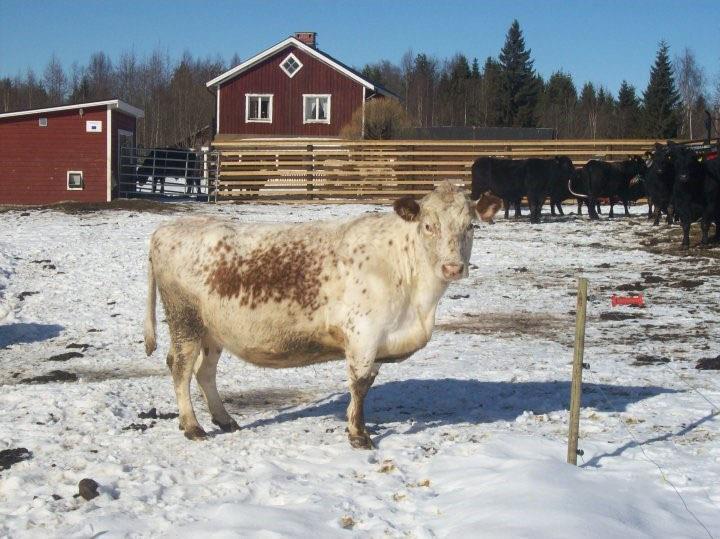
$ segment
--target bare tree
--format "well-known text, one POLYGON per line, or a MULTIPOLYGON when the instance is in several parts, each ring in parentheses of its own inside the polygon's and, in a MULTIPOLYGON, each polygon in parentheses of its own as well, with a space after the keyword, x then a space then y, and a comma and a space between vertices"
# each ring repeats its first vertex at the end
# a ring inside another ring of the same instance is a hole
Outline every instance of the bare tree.
POLYGON ((53 53, 43 73, 43 84, 48 96, 48 105, 55 106, 63 104, 65 99, 68 88, 68 80, 57 56, 53 53))
POLYGON ((682 54, 676 57, 674 63, 674 69, 682 105, 683 113, 683 124, 682 129, 684 134, 690 139, 694 139, 693 122, 693 114, 699 98, 701 97, 704 84, 704 74, 702 69, 697 63, 694 52, 690 48, 685 48, 682 54))

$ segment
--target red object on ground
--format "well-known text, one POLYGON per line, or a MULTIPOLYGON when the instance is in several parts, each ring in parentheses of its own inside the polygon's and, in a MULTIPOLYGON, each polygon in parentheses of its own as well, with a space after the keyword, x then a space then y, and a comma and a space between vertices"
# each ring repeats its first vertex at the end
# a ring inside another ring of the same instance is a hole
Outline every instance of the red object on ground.
POLYGON ((623 305, 644 306, 644 299, 641 293, 635 296, 617 296, 613 294, 611 297, 611 305, 614 307, 618 305, 623 305))
POLYGON ((708 160, 714 160, 718 158, 718 152, 716 151, 717 152, 712 152, 705 155, 705 159, 708 160))

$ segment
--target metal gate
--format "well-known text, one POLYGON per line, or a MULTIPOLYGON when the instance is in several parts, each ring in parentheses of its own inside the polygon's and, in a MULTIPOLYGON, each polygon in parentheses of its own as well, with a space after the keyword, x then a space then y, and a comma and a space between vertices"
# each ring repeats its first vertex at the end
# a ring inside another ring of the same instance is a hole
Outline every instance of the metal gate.
POLYGON ((172 148, 148 148, 128 146, 120 146, 118 158, 118 195, 122 198, 180 198, 217 202, 219 159, 218 151, 196 150, 172 148))

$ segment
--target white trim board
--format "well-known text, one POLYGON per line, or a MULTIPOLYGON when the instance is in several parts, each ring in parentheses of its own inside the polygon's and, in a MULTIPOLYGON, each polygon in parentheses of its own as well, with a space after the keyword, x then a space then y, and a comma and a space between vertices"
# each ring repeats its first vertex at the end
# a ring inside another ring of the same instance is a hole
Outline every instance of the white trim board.
POLYGON ((122 101, 117 100, 110 100, 62 106, 40 109, 34 109, 0 114, 0 119, 5 118, 23 116, 27 116, 68 110, 106 106, 108 110, 118 110, 128 114, 137 118, 144 118, 144 111, 122 101))
POLYGON ((291 36, 277 44, 263 51, 242 63, 206 83, 207 87, 218 85, 230 79, 285 48, 293 46, 335 69, 372 91, 376 91, 391 97, 397 97, 392 94, 350 71, 318 50, 303 43, 297 39, 291 36))
POLYGON ((112 195, 112 110, 108 107, 107 112, 106 156, 106 201, 110 203, 112 195))

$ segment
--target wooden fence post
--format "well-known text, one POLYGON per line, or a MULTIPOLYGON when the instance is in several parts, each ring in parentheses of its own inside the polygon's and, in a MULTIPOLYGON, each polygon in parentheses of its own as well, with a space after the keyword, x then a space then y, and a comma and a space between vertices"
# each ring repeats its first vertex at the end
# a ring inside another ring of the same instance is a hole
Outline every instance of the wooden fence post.
POLYGON ((308 144, 306 147, 307 154, 306 155, 306 160, 308 163, 306 167, 306 178, 307 200, 313 200, 312 190, 313 192, 314 170, 314 162, 313 149, 314 149, 312 144, 308 144))
POLYGON ((587 296, 588 280, 581 277, 578 282, 575 339, 573 363, 571 391, 569 431, 567 458, 568 463, 577 465, 579 426, 579 418, 582 388, 582 377, 585 331, 587 296))

